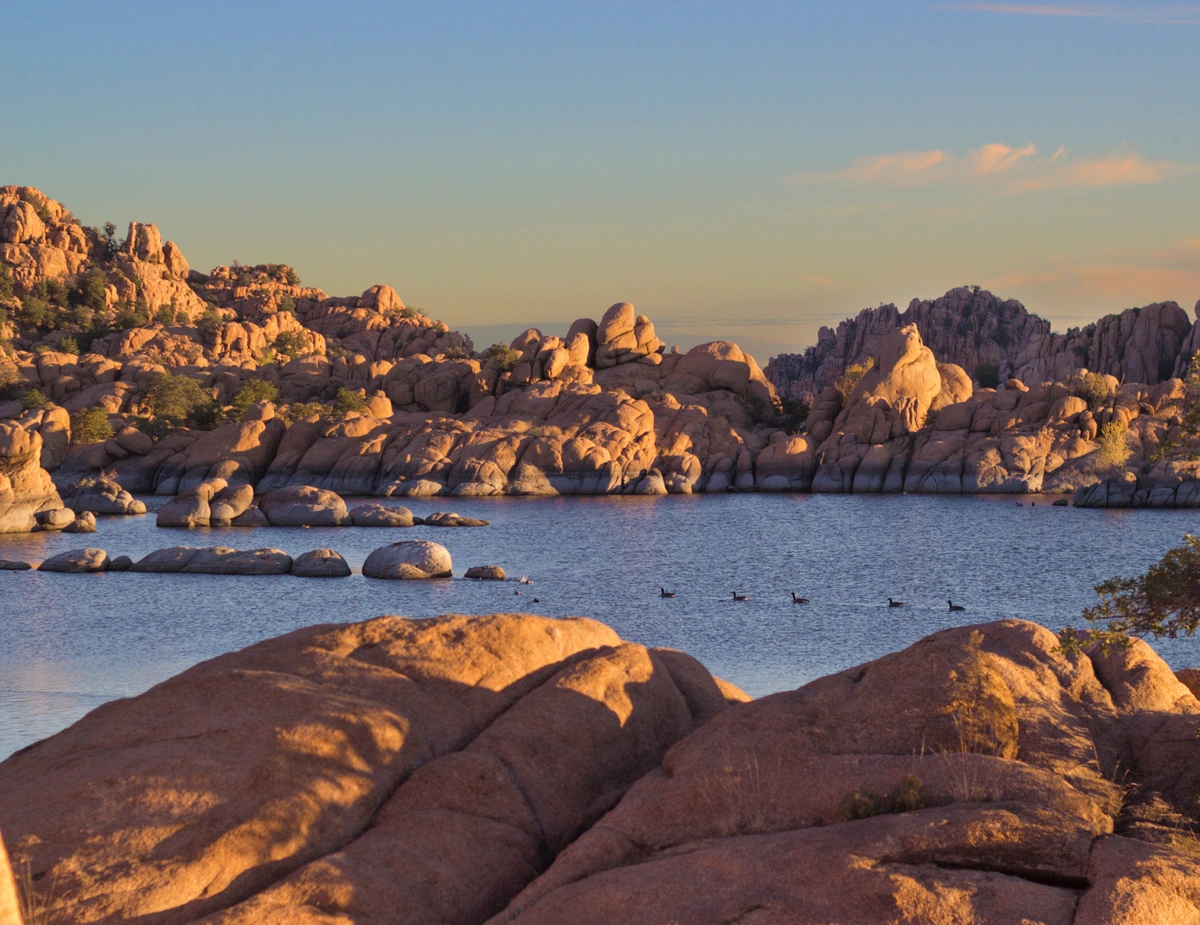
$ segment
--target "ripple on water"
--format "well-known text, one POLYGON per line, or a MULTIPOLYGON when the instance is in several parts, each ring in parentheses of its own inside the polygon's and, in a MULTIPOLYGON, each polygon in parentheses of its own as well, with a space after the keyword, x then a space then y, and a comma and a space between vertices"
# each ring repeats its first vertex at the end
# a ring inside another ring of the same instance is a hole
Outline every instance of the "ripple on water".
MULTIPOLYGON (((80 575, 0 571, 0 757, 64 727, 104 700, 136 694, 196 662, 311 623, 354 621, 386 613, 423 617, 449 612, 480 614, 506 610, 596 617, 633 641, 685 650, 754 696, 785 689, 900 648, 940 628, 1008 617, 1030 619, 1058 629, 1094 600, 1093 584, 1112 575, 1138 573, 1198 525, 1196 511, 1103 511, 1021 504, 1011 497, 784 495, 730 495, 663 498, 437 499, 408 503, 418 516, 447 509, 492 520, 492 527, 441 529, 290 528, 159 530, 150 517, 101 518, 96 535, 0 535, 0 557, 38 561, 57 552, 92 544, 134 558, 168 545, 278 546, 293 555, 323 546, 334 548, 357 570, 372 549, 400 539, 432 538, 450 548, 458 575, 471 565, 500 564, 512 578, 527 575, 534 585, 471 581, 395 582, 278 577, 118 574, 80 575), (792 605, 790 590, 813 601, 811 605, 792 605), (905 608, 887 608, 888 596, 904 601, 905 608), (750 597, 745 603, 730 600, 734 590, 750 597), (968 609, 950 614, 949 598, 968 609), (660 585, 677 594, 662 600, 660 585)), ((1193 639, 1160 643, 1159 650, 1173 666, 1200 665, 1200 643, 1193 639)))

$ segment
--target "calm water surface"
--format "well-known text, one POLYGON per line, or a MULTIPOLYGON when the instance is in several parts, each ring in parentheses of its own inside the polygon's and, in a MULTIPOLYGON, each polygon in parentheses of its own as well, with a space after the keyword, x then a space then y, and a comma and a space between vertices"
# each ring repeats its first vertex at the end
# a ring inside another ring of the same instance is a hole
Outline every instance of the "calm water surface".
MULTIPOLYGON (((783 495, 725 495, 669 498, 437 499, 409 504, 417 515, 448 509, 492 520, 490 528, 389 530, 356 528, 157 529, 153 517, 100 518, 96 535, 0 535, 0 557, 37 562, 54 553, 90 544, 137 558, 155 549, 176 544, 280 548, 293 555, 326 545, 341 552, 356 571, 372 549, 402 539, 432 538, 450 548, 459 575, 473 564, 501 564, 511 577, 527 575, 534 585, 458 580, 423 582, 236 576, 0 572, 0 757, 61 729, 107 699, 133 695, 201 660, 313 623, 355 621, 386 613, 423 617, 450 612, 482 614, 505 610, 598 617, 631 641, 683 649, 754 696, 785 689, 900 648, 941 627, 1008 617, 1031 619, 1057 630, 1096 599, 1091 586, 1112 575, 1138 573, 1189 532, 1200 530, 1200 515, 1193 511, 1100 511, 1018 503, 1011 497, 783 495), (792 606, 790 590, 813 601, 809 606, 792 606), (965 613, 948 613, 948 598, 968 607, 965 613), (750 595, 745 604, 730 601, 734 590, 750 595), (904 609, 888 609, 888 596, 906 602, 904 609), (677 593, 676 599, 660 599, 660 585, 677 593)), ((1200 664, 1200 639, 1159 643, 1159 650, 1174 668, 1200 664)))

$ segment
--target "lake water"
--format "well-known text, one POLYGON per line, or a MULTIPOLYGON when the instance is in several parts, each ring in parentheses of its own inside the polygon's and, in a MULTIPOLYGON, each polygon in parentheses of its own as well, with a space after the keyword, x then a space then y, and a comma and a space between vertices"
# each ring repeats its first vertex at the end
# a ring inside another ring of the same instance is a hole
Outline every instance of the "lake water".
MULTIPOLYGON (((754 696, 782 690, 892 651, 943 627, 1010 617, 1030 619, 1057 630, 1096 600, 1091 586, 1109 576, 1139 572, 1200 525, 1197 511, 1110 511, 1051 507, 1047 500, 1005 497, 733 494, 667 498, 433 499, 409 504, 418 516, 445 509, 492 520, 491 527, 450 529, 283 528, 158 530, 151 516, 100 519, 96 535, 0 535, 0 557, 38 562, 54 553, 91 544, 135 558, 169 545, 276 546, 293 555, 326 545, 341 552, 356 571, 372 549, 402 539, 433 539, 449 547, 459 576, 471 565, 500 564, 511 577, 529 576, 533 585, 460 580, 419 582, 236 576, 0 572, 0 757, 62 728, 106 700, 136 694, 196 662, 308 624, 355 621, 387 613, 421 617, 447 613, 481 614, 511 610, 553 615, 587 615, 609 623, 627 640, 685 650, 754 696), (793 606, 791 590, 813 603, 793 606), (678 594, 674 599, 659 598, 660 585, 678 594), (888 608, 888 596, 904 601, 905 608, 888 608), (949 597, 968 610, 950 614, 949 597), (734 590, 750 597, 745 603, 730 600, 734 590)), ((1200 664, 1200 639, 1159 642, 1158 649, 1174 668, 1200 664)))

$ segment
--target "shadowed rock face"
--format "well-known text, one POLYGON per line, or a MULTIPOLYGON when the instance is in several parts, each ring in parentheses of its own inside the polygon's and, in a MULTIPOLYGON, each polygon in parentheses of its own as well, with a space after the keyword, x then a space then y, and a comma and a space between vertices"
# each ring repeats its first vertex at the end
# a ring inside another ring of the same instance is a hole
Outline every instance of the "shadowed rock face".
POLYGON ((1051 632, 1015 619, 940 632, 899 653, 748 704, 684 654, 628 644, 594 621, 498 615, 414 621, 392 618, 307 629, 204 663, 136 698, 106 704, 67 730, 0 763, 0 824, 14 857, 48 884, 49 922, 550 923, 796 921, 1131 923, 1195 920, 1200 914, 1200 849, 1192 848, 1200 777, 1200 703, 1145 644, 1105 657, 1062 654, 1051 632))

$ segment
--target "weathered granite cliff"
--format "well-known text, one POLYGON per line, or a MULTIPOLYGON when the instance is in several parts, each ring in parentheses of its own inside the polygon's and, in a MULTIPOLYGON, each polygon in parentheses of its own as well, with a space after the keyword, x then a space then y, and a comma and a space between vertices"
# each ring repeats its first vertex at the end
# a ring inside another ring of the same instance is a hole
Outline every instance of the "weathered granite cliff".
POLYGON ((1200 441, 1188 411, 1200 401, 1181 381, 1200 336, 1175 303, 1152 304, 1059 336, 1021 306, 976 289, 956 289, 936 301, 870 310, 830 331, 802 357, 776 357, 768 369, 787 394, 810 399, 808 420, 801 423, 751 356, 724 340, 669 352, 649 319, 621 301, 598 319, 579 318, 562 337, 530 329, 507 345, 476 351, 469 338, 405 306, 393 288, 375 285, 359 296, 339 299, 305 286, 287 265, 233 266, 198 274, 153 225, 131 224, 126 239, 80 225, 62 206, 29 187, 3 187, 0 195, 0 416, 42 436, 41 464, 72 497, 104 480, 113 505, 132 508, 120 492, 206 493, 246 512, 246 495, 297 486, 364 495, 651 494, 739 491, 1079 492, 1081 504, 1200 505, 1200 484, 1190 459, 1200 441), (871 359, 877 364, 847 396, 831 385, 849 364, 871 359), (1125 452, 1100 453, 1104 424, 1123 425, 1125 452), (996 390, 971 382, 980 364, 995 366, 996 390))
POLYGON ((1109 656, 1064 654, 1044 627, 1013 620, 941 631, 903 651, 752 703, 685 654, 626 643, 593 620, 499 615, 412 621, 394 617, 306 629, 203 663, 141 695, 103 705, 69 728, 0 762, 0 828, 17 867, 29 872, 27 903, 44 923, 538 923, 917 922, 1161 925, 1200 918, 1200 845, 1195 795, 1200 784, 1200 703, 1146 644, 1109 656))
MULTIPOLYGON (((1063 380, 1080 367, 1127 382, 1154 385, 1186 374, 1190 360, 1200 346, 1200 322, 1194 324, 1176 302, 1157 303, 1106 316, 1095 323, 1054 335, 1048 321, 1029 313, 1019 301, 1002 299, 977 287, 959 287, 932 301, 913 299, 903 313, 893 304, 863 310, 857 317, 841 322, 836 329, 821 327, 817 344, 800 354, 781 354, 771 359, 765 373, 783 396, 793 398, 816 393, 833 384, 846 368, 876 355, 886 334, 913 323, 938 361, 956 364, 972 375, 981 363, 996 366, 1000 381, 1012 378, 1034 383, 1063 380)), ((1200 319, 1200 301, 1195 309, 1200 319)))

